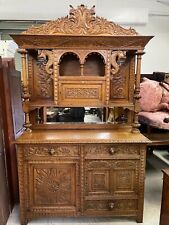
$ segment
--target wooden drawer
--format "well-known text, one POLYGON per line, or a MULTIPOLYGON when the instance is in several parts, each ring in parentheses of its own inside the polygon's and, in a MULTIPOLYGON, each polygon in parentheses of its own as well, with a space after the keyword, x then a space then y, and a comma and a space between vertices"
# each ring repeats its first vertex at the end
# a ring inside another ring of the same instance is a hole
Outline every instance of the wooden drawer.
POLYGON ((66 145, 58 144, 60 145, 55 144, 47 145, 32 145, 34 144, 30 145, 19 146, 19 149, 24 151, 24 156, 29 159, 35 159, 41 157, 51 157, 49 158, 56 157, 78 157, 80 153, 79 149, 77 145, 66 145))
POLYGON ((137 212, 138 208, 138 200, 136 199, 116 199, 112 200, 101 200, 89 201, 85 201, 84 207, 85 215, 94 215, 95 213, 99 213, 100 216, 104 216, 121 215, 128 215, 135 216, 137 212))
POLYGON ((139 159, 140 157, 140 145, 134 144, 90 144, 84 146, 85 150, 85 158, 88 159, 92 158, 95 159, 99 158, 104 159, 102 158, 108 159, 112 158, 117 159, 130 159, 128 158, 135 159, 139 159))

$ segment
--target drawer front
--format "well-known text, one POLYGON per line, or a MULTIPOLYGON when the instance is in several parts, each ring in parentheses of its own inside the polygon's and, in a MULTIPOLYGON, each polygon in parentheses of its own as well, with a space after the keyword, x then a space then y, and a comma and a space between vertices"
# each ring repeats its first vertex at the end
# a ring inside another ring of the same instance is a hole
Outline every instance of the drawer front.
POLYGON ((137 195, 138 191, 138 187, 139 179, 138 175, 139 173, 139 160, 86 160, 85 163, 85 196, 88 196, 88 198, 92 198, 98 196, 102 196, 106 197, 117 196, 137 195))
POLYGON ((99 200, 89 201, 85 201, 85 208, 84 206, 85 211, 85 215, 96 215, 97 212, 100 216, 101 216, 122 215, 133 215, 133 216, 137 214, 138 206, 138 200, 136 199, 116 199, 114 200, 99 200))
POLYGON ((80 154, 79 149, 77 145, 59 145, 55 144, 47 145, 43 144, 45 145, 27 145, 22 147, 24 151, 24 156, 29 159, 34 158, 32 159, 36 159, 36 157, 72 157, 78 157, 80 154))
POLYGON ((140 146, 136 144, 90 144, 84 146, 85 150, 85 157, 86 159, 95 158, 115 158, 115 159, 119 158, 123 158, 130 159, 128 158, 135 159, 133 158, 138 159, 140 156, 140 146))
POLYGON ((69 106, 81 106, 83 107, 84 105, 91 106, 100 106, 104 104, 105 104, 104 96, 105 88, 105 81, 90 81, 86 81, 82 83, 82 81, 70 81, 67 83, 63 81, 62 81, 59 86, 59 93, 61 93, 61 95, 59 97, 59 104, 63 106, 63 105, 68 107, 69 106))

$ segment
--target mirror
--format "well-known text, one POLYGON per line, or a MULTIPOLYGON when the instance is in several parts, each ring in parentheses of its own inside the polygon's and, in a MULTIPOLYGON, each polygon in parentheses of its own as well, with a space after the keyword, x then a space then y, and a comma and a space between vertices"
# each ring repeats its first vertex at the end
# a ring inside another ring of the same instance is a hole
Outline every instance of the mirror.
POLYGON ((104 108, 88 107, 42 107, 36 110, 36 122, 37 124, 58 123, 89 123, 87 124, 96 123, 106 123, 104 122, 111 123, 128 123, 130 119, 131 122, 131 117, 129 113, 130 111, 126 109, 121 108, 121 107, 108 108, 102 107, 104 108))
POLYGON ((103 122, 104 118, 104 112, 103 114, 104 109, 102 108, 81 107, 42 107, 39 111, 39 115, 38 117, 40 121, 38 122, 41 123, 52 123, 67 122, 92 123, 96 123, 103 122))

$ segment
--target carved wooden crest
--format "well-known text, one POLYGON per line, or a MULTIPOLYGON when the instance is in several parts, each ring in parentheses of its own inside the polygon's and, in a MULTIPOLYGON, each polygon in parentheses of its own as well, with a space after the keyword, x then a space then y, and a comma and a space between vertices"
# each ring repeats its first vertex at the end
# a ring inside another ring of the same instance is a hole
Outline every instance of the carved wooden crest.
POLYGON ((95 6, 94 6, 90 9, 83 5, 79 5, 77 9, 72 6, 70 6, 70 11, 68 16, 60 18, 56 20, 48 22, 38 27, 33 26, 26 31, 23 32, 23 34, 29 34, 33 35, 37 34, 42 35, 48 34, 46 35, 102 35, 115 35, 113 36, 120 35, 138 35, 138 34, 135 30, 130 28, 126 29, 120 26, 101 17, 96 16, 95 13, 95 6))

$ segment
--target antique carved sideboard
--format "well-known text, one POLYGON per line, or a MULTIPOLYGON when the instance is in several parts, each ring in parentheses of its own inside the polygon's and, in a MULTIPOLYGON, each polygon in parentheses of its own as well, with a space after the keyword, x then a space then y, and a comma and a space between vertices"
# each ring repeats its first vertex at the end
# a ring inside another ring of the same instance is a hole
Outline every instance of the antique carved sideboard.
POLYGON ((146 144, 150 141, 141 134, 140 135, 138 122, 141 60, 145 46, 152 37, 139 35, 134 29, 126 29, 95 15, 95 8, 88 9, 83 4, 76 8, 70 7, 70 12, 68 16, 47 23, 38 27, 32 27, 20 34, 11 35, 19 46, 22 59, 22 90, 23 108, 25 115, 24 133, 16 140, 17 150, 19 179, 21 224, 23 225, 33 218, 47 216, 110 216, 125 216, 135 218, 137 222, 142 222, 143 216, 145 161, 145 154, 146 144))

